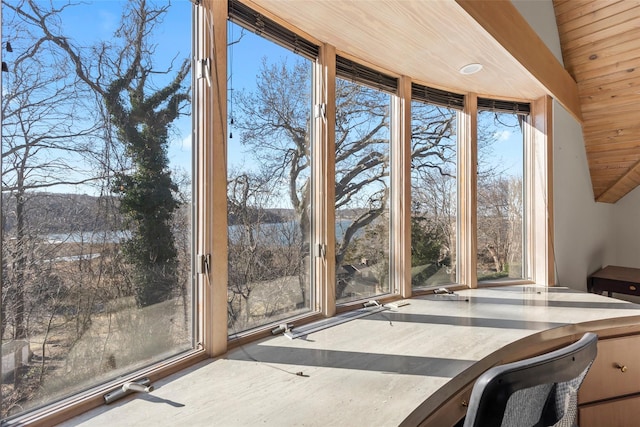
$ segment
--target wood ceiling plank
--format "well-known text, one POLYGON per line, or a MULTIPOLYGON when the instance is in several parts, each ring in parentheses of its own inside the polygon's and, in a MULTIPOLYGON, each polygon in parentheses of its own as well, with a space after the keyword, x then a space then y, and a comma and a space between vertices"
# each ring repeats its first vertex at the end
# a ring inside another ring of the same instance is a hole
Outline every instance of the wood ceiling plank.
POLYGON ((601 127, 603 121, 605 118, 608 125, 613 125, 612 129, 618 129, 620 124, 628 122, 637 122, 640 118, 640 114, 636 105, 621 105, 610 103, 608 106, 600 111, 588 112, 585 113, 586 120, 589 120, 589 124, 584 127, 584 130, 591 130, 594 128, 601 127))
POLYGON ((612 185, 607 190, 596 197, 596 201, 601 202, 614 203, 634 189, 640 184, 640 162, 639 162, 631 168, 612 185))
POLYGON ((636 150, 626 150, 614 151, 610 150, 610 151, 598 153, 591 153, 590 159, 590 163, 596 165, 604 165, 621 164, 626 163, 626 167, 631 166, 627 163, 634 163, 640 159, 640 153, 636 150))
MULTIPOLYGON (((559 24, 563 31, 567 33, 567 37, 572 38, 576 38, 572 31, 579 31, 575 34, 580 34, 579 30, 588 27, 587 32, 599 25, 600 29, 612 26, 607 22, 600 22, 617 16, 623 14, 636 7, 636 3, 630 0, 624 1, 601 1, 594 3, 580 9, 592 9, 587 13, 583 13, 575 18, 559 24)), ((614 22, 619 19, 613 19, 614 22)))
POLYGON ((568 65, 572 68, 574 72, 579 73, 585 69, 598 70, 603 74, 607 74, 611 72, 610 70, 616 70, 616 66, 619 62, 635 58, 640 58, 640 39, 629 40, 625 42, 624 38, 619 38, 620 45, 615 48, 611 48, 600 51, 594 51, 589 57, 569 58, 565 58, 568 65))
POLYGON ((602 180, 608 182, 609 186, 613 185, 632 168, 636 165, 638 160, 621 163, 614 163, 616 164, 609 163, 606 165, 600 165, 589 163, 589 168, 597 172, 597 171, 601 170, 612 171, 615 173, 602 180))
POLYGON ((622 176, 627 171, 623 170, 618 170, 610 168, 611 169, 593 169, 591 174, 592 180, 595 185, 604 186, 609 186, 622 176))
MULTIPOLYGON (((594 173, 592 176, 592 180, 594 191, 596 198, 605 193, 622 177, 624 176, 624 171, 617 171, 613 170, 608 175, 604 174, 594 173)), ((606 172, 605 170, 600 172, 606 172)))
POLYGON ((617 18, 622 21, 615 24, 604 28, 598 31, 592 28, 592 32, 582 31, 579 38, 573 31, 570 38, 565 32, 561 37, 563 49, 570 50, 611 37, 624 37, 625 33, 639 28, 640 24, 637 8, 630 11, 634 13, 623 14, 623 16, 617 18))
POLYGON ((602 96, 615 98, 620 100, 622 105, 626 99, 636 100, 640 92, 640 81, 636 78, 629 79, 621 80, 618 82, 612 82, 594 87, 585 88, 580 91, 581 101, 591 103, 597 102, 597 98, 602 96))
MULTIPOLYGON (((622 2, 623 5, 628 6, 624 12, 604 17, 601 19, 595 19, 590 23, 564 32, 565 38, 576 41, 588 38, 592 41, 610 37, 610 31, 628 22, 635 22, 638 18, 636 11, 637 7, 636 3, 632 1, 622 2)), ((601 10, 604 12, 607 8, 601 10)))
POLYGON ((629 168, 639 160, 640 160, 640 155, 638 155, 636 150, 636 155, 624 155, 605 157, 604 158, 603 153, 588 153, 587 157, 588 159, 590 169, 594 171, 594 172, 601 169, 629 168))
MULTIPOLYGON (((608 80, 606 75, 586 82, 582 82, 578 85, 581 95, 586 96, 606 92, 615 91, 624 88, 632 89, 633 88, 637 88, 640 84, 636 75, 628 72, 620 75, 618 79, 612 80, 608 80)), ((627 93, 632 92, 628 90, 627 93)))
POLYGON ((596 195, 596 199, 607 192, 618 180, 624 176, 624 171, 614 170, 610 170, 608 174, 605 173, 608 171, 597 171, 592 174, 592 180, 594 195, 596 195))
POLYGON ((559 26, 569 21, 574 20, 586 14, 588 14, 602 7, 599 0, 554 0, 553 2, 556 15, 556 19, 558 26, 559 26))
POLYGON ((603 129, 593 129, 588 132, 588 136, 591 138, 610 139, 611 140, 614 138, 621 138, 620 141, 630 140, 632 138, 639 138, 640 132, 640 123, 630 124, 632 123, 624 123, 624 126, 615 129, 611 128, 603 129))
POLYGON ((622 136, 618 137, 606 138, 593 137, 585 138, 585 150, 587 153, 591 153, 595 155, 609 151, 624 152, 638 152, 640 147, 640 139, 631 137, 622 136))
POLYGON ((602 194, 608 190, 612 186, 623 176, 626 170, 612 170, 596 170, 592 175, 592 182, 594 186, 594 194, 602 194))
POLYGON ((613 72, 605 75, 601 75, 588 80, 579 81, 578 86, 579 92, 582 92, 584 90, 588 90, 599 87, 600 85, 604 85, 612 83, 619 80, 625 80, 631 78, 637 79, 640 78, 640 68, 630 68, 632 69, 618 70, 613 72))
POLYGON ((623 174, 617 173, 619 174, 614 174, 604 175, 596 178, 592 174, 592 179, 594 194, 602 194, 618 180, 623 174))
MULTIPOLYGON (((599 122, 591 124, 590 129, 583 129, 583 132, 585 147, 591 144, 591 138, 594 139, 593 143, 596 144, 598 139, 604 139, 597 136, 591 137, 591 132, 594 130, 599 131, 605 129, 623 129, 631 119, 627 119, 626 123, 622 120, 616 120, 612 118, 603 117, 599 119, 587 119, 590 120, 596 120, 599 122)), ((633 137, 630 134, 629 137, 633 137)))
POLYGON ((564 56, 565 62, 570 62, 573 67, 584 64, 596 67, 601 66, 600 62, 606 62, 621 58, 638 56, 638 50, 640 47, 640 27, 629 35, 617 38, 609 38, 586 46, 564 56))
POLYGON ((605 137, 600 136, 586 135, 585 145, 586 151, 595 153, 612 150, 625 150, 636 151, 640 146, 640 138, 636 135, 604 136, 605 137))
MULTIPOLYGON (((634 72, 640 68, 640 57, 633 57, 633 58, 621 60, 621 61, 607 67, 606 73, 600 68, 581 67, 579 66, 577 70, 570 71, 576 80, 576 81, 583 82, 606 75, 623 72, 634 72)), ((567 64, 567 68, 571 67, 567 64)))
POLYGON ((620 152, 625 154, 630 155, 634 153, 638 153, 640 146, 639 141, 634 141, 629 143, 608 143, 597 145, 593 145, 587 146, 585 151, 589 155, 595 156, 600 158, 605 154, 612 151, 615 152, 620 152), (622 149, 617 149, 617 147, 629 147, 622 149))
POLYGON ((637 93, 637 87, 631 91, 621 88, 615 91, 604 91, 597 94, 581 96, 582 107, 582 111, 584 119, 598 118, 604 115, 622 114, 631 111, 636 111, 636 116, 640 121, 640 113, 638 113, 638 106, 640 102, 640 97, 637 93))
POLYGON ((584 135, 585 151, 592 154, 597 155, 611 151, 612 152, 627 153, 640 153, 640 140, 635 133, 635 135, 626 135, 624 134, 611 136, 609 135, 602 136, 598 135, 594 136, 587 133, 584 135))
POLYGON ((617 37, 608 37, 571 49, 563 49, 563 57, 566 60, 574 60, 579 57, 583 56, 589 58, 592 54, 603 50, 607 50, 613 48, 617 48, 620 43, 622 43, 638 39, 640 35, 640 28, 631 30, 624 34, 617 37))
POLYGON ((630 153, 637 152, 640 147, 640 139, 636 136, 623 136, 607 138, 588 136, 585 140, 585 148, 587 153, 592 153, 596 155, 600 153, 604 153, 609 151, 630 153))

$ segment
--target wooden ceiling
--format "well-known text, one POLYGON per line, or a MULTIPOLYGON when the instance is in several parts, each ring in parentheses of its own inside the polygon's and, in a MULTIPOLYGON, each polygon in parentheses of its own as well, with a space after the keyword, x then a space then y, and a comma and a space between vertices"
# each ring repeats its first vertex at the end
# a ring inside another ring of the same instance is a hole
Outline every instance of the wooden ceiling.
POLYGON ((640 184, 640 0, 553 0, 565 67, 577 83, 583 120, 583 133, 595 199, 601 202, 614 203, 640 184))
POLYGON ((240 0, 256 10, 305 35, 313 42, 335 46, 339 54, 398 76, 409 76, 414 81, 436 87, 461 93, 473 92, 480 95, 523 100, 535 99, 553 92, 562 104, 573 114, 579 109, 577 102, 577 88, 571 93, 575 83, 508 0, 501 2, 469 0, 330 0, 240 0), (480 73, 463 76, 458 70, 469 63, 481 63, 484 67, 480 73), (504 40, 512 40, 512 46, 506 46, 504 40), (574 95, 576 107, 569 105, 574 95), (531 52, 542 52, 541 56, 531 55, 531 52), (539 73, 531 68, 539 68, 539 73))

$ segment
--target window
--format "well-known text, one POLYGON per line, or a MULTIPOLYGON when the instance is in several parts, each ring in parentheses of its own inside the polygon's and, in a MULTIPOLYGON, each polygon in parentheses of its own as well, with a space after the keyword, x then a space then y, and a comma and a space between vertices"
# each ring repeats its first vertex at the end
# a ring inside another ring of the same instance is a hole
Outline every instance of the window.
POLYGON ((151 3, 128 1, 64 4, 57 2, 6 1, 2 3, 3 62, 8 66, 2 77, 2 418, 12 416, 87 389, 194 348, 192 257, 191 31, 175 31, 175 27, 188 28, 192 10, 191 2, 151 3))
POLYGON ((463 106, 463 97, 413 83, 412 88, 411 123, 411 277, 412 287, 438 286, 457 282, 457 265, 456 248, 458 236, 457 193, 457 110, 463 106))
POLYGON ((313 46, 301 47, 302 41, 267 18, 257 15, 241 3, 231 2, 229 10, 231 21, 228 25, 228 74, 229 78, 228 115, 228 190, 227 194, 228 236, 228 319, 230 335, 310 311, 313 299, 310 275, 311 220, 311 151, 312 71, 318 48, 313 46), (246 30, 260 26, 260 36, 246 30), (297 55, 290 48, 303 53, 297 55), (277 44, 266 38, 277 40, 277 44))
POLYGON ((527 120, 528 104, 503 103, 479 98, 478 127, 478 199, 477 212, 478 234, 477 269, 478 281, 525 278, 525 244, 524 223, 525 201, 524 180, 525 176, 524 147, 524 124, 527 120))
POLYGON ((390 291, 389 253, 390 225, 389 211, 390 191, 389 169, 390 165, 390 127, 391 96, 388 91, 395 90, 396 80, 345 59, 337 57, 335 163, 336 267, 336 302, 340 303, 379 295, 390 291))
POLYGON ((404 102, 410 77, 396 78, 335 53, 336 47, 307 39, 236 0, 225 2, 159 2, 153 5, 139 0, 51 5, 52 11, 32 0, 8 0, 2 4, 3 63, 2 96, 2 418, 12 417, 17 425, 33 409, 67 398, 93 405, 109 390, 147 371, 159 376, 206 357, 222 355, 233 341, 263 336, 279 323, 329 316, 373 298, 389 298, 447 284, 476 286, 478 280, 531 279, 540 284, 553 276, 546 194, 552 193, 546 176, 551 148, 544 126, 551 116, 551 99, 536 100, 534 118, 545 122, 529 124, 529 104, 495 101, 411 84, 410 120, 404 102), (193 11, 194 32, 181 31, 193 11), (533 248, 547 257, 534 266, 533 248), (51 12, 44 21, 28 17, 51 12), (56 37, 43 38, 44 29, 39 22, 56 37), (102 16, 102 26, 95 25, 95 14, 102 16), (411 244, 411 261, 403 257, 411 244))

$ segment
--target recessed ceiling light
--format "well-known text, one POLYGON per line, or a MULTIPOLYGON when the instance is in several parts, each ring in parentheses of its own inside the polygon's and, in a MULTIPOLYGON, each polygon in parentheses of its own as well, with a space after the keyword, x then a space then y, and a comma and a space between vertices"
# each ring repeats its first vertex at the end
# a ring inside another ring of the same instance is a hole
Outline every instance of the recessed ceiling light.
POLYGON ((459 69, 459 72, 464 75, 468 75, 476 73, 482 70, 483 66, 482 64, 476 63, 472 63, 464 66, 459 69))

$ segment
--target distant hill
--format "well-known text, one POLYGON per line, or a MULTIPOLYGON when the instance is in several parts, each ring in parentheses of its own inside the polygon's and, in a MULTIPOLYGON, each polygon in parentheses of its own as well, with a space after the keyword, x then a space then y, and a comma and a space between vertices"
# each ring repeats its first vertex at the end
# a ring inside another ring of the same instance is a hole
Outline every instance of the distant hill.
POLYGON ((236 225, 241 222, 240 217, 241 214, 246 215, 251 222, 258 222, 263 224, 274 223, 279 223, 294 220, 293 209, 282 209, 278 208, 272 209, 260 209, 248 207, 241 207, 231 203, 228 208, 229 210, 228 225, 236 225), (245 210, 248 212, 243 212, 245 210))
MULTIPOLYGON (((97 197, 84 194, 69 194, 38 192, 29 192, 27 196, 25 210, 28 232, 42 235, 93 230, 97 231, 120 230, 124 229, 122 216, 118 210, 119 201, 117 197, 111 196, 97 197)), ((294 210, 290 209, 275 208, 262 210, 256 209, 250 209, 250 215, 254 220, 260 218, 261 223, 275 223, 291 221, 295 220, 294 210)), ((5 232, 10 235, 16 227, 16 202, 14 198, 5 194, 2 198, 3 227, 5 232)), ((229 226, 239 223, 231 205, 229 219, 229 226)))
MULTIPOLYGON (((118 199, 112 196, 98 197, 82 194, 68 194, 37 192, 31 192, 26 195, 25 211, 26 225, 31 233, 43 234, 62 233, 90 230, 98 231, 119 229, 122 219, 118 211, 118 199)), ((11 234, 16 225, 16 199, 4 194, 2 200, 3 226, 5 232, 11 234)))

